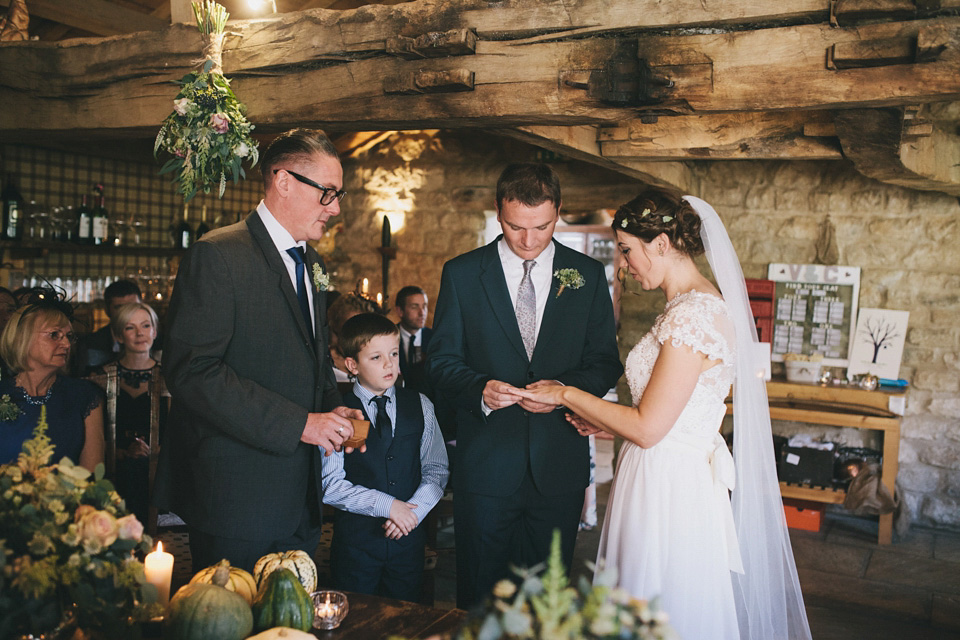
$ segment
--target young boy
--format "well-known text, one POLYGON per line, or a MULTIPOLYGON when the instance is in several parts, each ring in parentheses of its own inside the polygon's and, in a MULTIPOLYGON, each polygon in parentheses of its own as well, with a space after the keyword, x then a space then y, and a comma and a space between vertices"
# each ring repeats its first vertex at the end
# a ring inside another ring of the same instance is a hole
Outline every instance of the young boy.
POLYGON ((447 455, 431 402, 420 393, 395 386, 399 373, 399 330, 384 316, 365 312, 344 322, 339 340, 347 369, 356 379, 352 391, 344 394, 345 406, 362 410, 372 425, 366 441, 366 452, 347 455, 337 451, 324 459, 322 471, 323 502, 342 510, 336 518, 331 549, 331 572, 335 588, 416 602, 420 599, 426 534, 421 522, 442 496, 449 475, 447 455))

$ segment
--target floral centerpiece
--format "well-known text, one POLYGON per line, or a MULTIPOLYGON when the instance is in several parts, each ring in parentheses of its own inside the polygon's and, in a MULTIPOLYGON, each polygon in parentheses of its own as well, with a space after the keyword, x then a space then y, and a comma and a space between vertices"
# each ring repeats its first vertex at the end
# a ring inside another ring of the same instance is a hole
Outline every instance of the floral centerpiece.
POLYGON ((616 586, 616 572, 600 570, 594 585, 582 577, 578 590, 569 586, 562 561, 559 531, 554 531, 548 564, 524 570, 514 569, 520 579, 520 587, 510 580, 503 580, 495 586, 492 599, 482 613, 471 618, 455 636, 456 640, 496 640, 500 639, 569 640, 617 639, 628 640, 668 640, 677 638, 664 613, 658 610, 656 603, 637 600, 616 586))
POLYGON ((54 448, 47 434, 45 407, 32 439, 26 441, 17 461, 0 467, 0 639, 33 633, 33 637, 77 627, 111 638, 136 638, 139 634, 138 622, 161 612, 155 587, 146 582, 143 566, 132 553, 136 551, 148 552, 152 542, 135 516, 127 513, 123 501, 104 477, 102 463, 93 474, 64 457, 59 463, 51 464, 54 448))
POLYGON ((160 174, 174 173, 179 191, 188 203, 199 190, 207 193, 217 186, 219 198, 223 196, 228 178, 236 183, 246 175, 241 163, 246 159, 254 166, 258 160, 257 144, 250 135, 254 127, 246 118, 244 105, 237 99, 221 69, 221 55, 224 30, 229 15, 223 6, 211 0, 193 4, 197 24, 205 43, 203 65, 200 71, 188 74, 179 81, 181 88, 174 101, 174 110, 164 121, 156 138, 154 149, 155 157, 161 149, 173 156, 161 167, 160 174))

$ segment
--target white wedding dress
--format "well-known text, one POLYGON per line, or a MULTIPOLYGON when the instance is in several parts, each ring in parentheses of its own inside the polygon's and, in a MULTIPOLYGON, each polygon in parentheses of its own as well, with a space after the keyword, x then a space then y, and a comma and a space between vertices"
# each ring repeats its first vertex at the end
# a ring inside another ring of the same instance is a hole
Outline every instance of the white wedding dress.
POLYGON ((743 572, 728 491, 733 488, 735 477, 733 460, 719 432, 725 409, 724 401, 734 380, 735 332, 724 300, 712 295, 691 291, 670 300, 652 328, 631 351, 626 360, 625 370, 635 407, 648 382, 662 344, 669 340, 675 346, 685 345, 720 363, 701 373, 692 396, 668 434, 655 446, 645 449, 627 441, 621 450, 601 537, 598 561, 618 571, 620 585, 636 598, 649 600, 659 596, 661 609, 667 613, 671 624, 683 640, 722 640, 739 638, 731 571, 743 572))

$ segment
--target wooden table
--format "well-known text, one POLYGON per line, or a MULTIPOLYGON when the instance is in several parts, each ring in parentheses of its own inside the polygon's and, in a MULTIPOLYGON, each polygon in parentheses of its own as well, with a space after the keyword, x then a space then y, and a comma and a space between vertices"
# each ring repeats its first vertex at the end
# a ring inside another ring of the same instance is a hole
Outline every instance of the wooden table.
POLYGON ((324 640, 379 640, 395 635, 411 639, 424 639, 436 635, 448 634, 460 627, 468 612, 459 609, 447 610, 437 609, 414 603, 348 592, 349 611, 345 619, 337 629, 326 631, 314 629, 313 634, 324 640))

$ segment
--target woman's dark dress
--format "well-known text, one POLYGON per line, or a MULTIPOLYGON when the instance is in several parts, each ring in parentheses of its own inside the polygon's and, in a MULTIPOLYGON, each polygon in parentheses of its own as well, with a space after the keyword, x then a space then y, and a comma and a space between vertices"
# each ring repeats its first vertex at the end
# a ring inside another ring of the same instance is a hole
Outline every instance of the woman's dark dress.
MULTIPOLYGON (((45 402, 48 427, 47 434, 55 448, 54 456, 51 462, 57 462, 66 455, 77 465, 85 442, 85 419, 102 401, 102 391, 89 381, 58 375, 50 389, 49 398, 45 402)), ((15 377, 0 380, 0 397, 6 395, 20 408, 21 414, 13 421, 0 421, 0 465, 17 460, 24 441, 30 439, 39 420, 45 396, 29 397, 34 403, 28 402, 26 392, 15 384, 15 377)))

